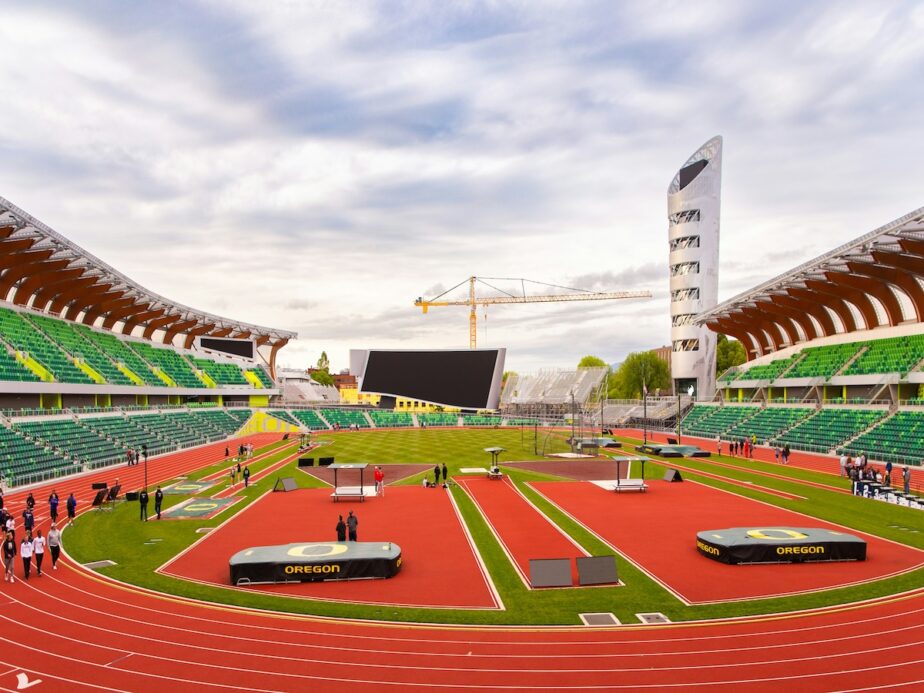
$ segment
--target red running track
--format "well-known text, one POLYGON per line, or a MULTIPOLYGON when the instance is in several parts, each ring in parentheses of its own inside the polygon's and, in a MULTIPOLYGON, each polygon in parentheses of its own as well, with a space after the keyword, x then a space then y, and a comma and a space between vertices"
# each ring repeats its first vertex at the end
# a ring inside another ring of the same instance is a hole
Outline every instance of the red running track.
POLYGON ((874 580, 924 566, 924 551, 852 530, 847 531, 866 539, 868 560, 861 562, 811 562, 802 564, 728 565, 703 557, 695 548, 696 533, 705 530, 752 526, 821 527, 844 531, 843 527, 695 482, 673 483, 652 480, 647 493, 615 495, 587 482, 533 482, 529 484, 556 505, 603 539, 686 602, 691 604, 761 598, 827 589, 874 580))
MULTIPOLYGON (((565 534, 520 493, 505 476, 502 480, 457 477, 458 484, 468 492, 498 540, 526 586, 530 584, 530 559, 572 558, 577 555, 590 555, 565 534)), ((577 575, 575 566, 572 562, 572 584, 576 584, 577 575)))
POLYGON ((369 623, 282 615, 221 606, 162 595, 112 582, 64 560, 62 569, 27 583, 5 584, 0 599, 0 690, 16 690, 25 675, 34 692, 66 690, 72 693, 106 690, 144 692, 279 691, 486 690, 511 691, 636 690, 670 688, 777 692, 781 686, 800 691, 894 689, 917 690, 924 684, 924 589, 887 599, 790 615, 682 624, 609 628, 461 628, 369 623))
POLYGON ((306 489, 285 493, 268 493, 210 533, 160 571, 168 574, 236 590, 248 589, 295 597, 374 604, 452 608, 498 608, 496 596, 449 494, 441 489, 426 489, 416 486, 390 487, 384 497, 373 497, 362 503, 333 503, 330 489, 306 489), (358 536, 361 541, 395 542, 402 550, 402 567, 398 575, 388 580, 331 581, 233 587, 229 583, 229 560, 232 555, 249 547, 304 542, 334 541, 338 513, 346 517, 352 509, 359 520, 358 536))

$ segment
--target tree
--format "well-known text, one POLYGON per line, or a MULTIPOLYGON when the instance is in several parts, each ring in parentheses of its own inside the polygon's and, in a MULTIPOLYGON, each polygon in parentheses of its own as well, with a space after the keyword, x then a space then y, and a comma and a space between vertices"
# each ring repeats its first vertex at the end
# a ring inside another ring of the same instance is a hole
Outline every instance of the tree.
POLYGON ((609 368, 608 364, 598 357, 590 355, 586 355, 581 359, 577 367, 580 368, 609 368))
POLYGON ((614 399, 639 399, 643 397, 643 391, 646 386, 649 393, 653 393, 657 390, 666 390, 670 388, 670 374, 666 363, 654 353, 649 351, 629 354, 611 378, 608 396, 614 399))
POLYGON ((518 375, 517 372, 511 371, 504 371, 502 378, 502 386, 506 385, 508 378, 512 376, 515 377, 518 375))
POLYGON ((334 383, 333 377, 331 376, 327 370, 316 370, 310 373, 310 377, 315 381, 322 385, 333 385, 334 383))
POLYGON ((728 368, 742 364, 747 360, 746 352, 743 345, 739 341, 728 339, 726 335, 719 334, 717 340, 716 363, 716 376, 720 375, 725 372, 728 368))
POLYGON ((326 351, 322 351, 317 363, 317 368, 324 371, 329 371, 329 359, 326 353, 326 351))

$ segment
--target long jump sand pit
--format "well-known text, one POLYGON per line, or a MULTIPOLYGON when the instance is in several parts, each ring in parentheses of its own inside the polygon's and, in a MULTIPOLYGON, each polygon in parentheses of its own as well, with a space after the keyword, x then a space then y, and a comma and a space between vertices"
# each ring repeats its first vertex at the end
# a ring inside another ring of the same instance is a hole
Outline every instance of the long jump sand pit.
POLYGON ((362 503, 332 503, 329 489, 306 489, 285 493, 268 493, 160 569, 165 574, 233 589, 244 589, 294 597, 397 606, 498 609, 499 602, 447 490, 411 486, 389 487, 384 497, 373 497, 362 503), (336 539, 335 527, 340 513, 345 519, 350 509, 359 518, 358 539, 364 541, 395 542, 402 548, 402 567, 397 576, 387 579, 293 583, 232 588, 229 576, 229 559, 234 553, 250 547, 303 542, 332 541, 336 539))

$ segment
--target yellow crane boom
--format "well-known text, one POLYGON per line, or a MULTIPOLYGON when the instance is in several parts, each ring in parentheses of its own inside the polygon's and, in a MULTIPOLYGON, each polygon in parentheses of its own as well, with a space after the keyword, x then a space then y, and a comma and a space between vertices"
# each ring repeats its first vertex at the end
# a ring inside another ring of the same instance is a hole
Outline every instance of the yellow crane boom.
POLYGON ((523 295, 516 295, 493 287, 484 280, 497 278, 481 278, 472 276, 432 299, 417 298, 413 305, 422 308, 422 313, 427 314, 429 307, 456 306, 469 306, 470 349, 475 349, 477 345, 477 306, 508 304, 560 302, 611 300, 641 298, 651 298, 651 291, 594 292, 563 287, 575 293, 566 294, 526 295, 525 286, 526 281, 537 284, 541 283, 519 278, 512 280, 520 282, 523 288, 523 295), (469 295, 467 299, 451 300, 441 300, 443 296, 461 286, 467 281, 469 285, 469 295), (506 295, 476 296, 475 285, 480 282, 506 295))

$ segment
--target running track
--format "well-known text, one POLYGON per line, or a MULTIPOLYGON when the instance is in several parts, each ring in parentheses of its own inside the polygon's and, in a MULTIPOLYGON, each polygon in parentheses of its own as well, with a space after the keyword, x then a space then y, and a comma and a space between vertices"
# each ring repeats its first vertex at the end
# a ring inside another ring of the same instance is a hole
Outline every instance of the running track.
MULTIPOLYGON (((205 604, 120 585, 65 561, 62 569, 32 582, 4 586, 0 616, 0 690, 17 690, 17 683, 42 681, 29 689, 37 693, 54 690, 85 691, 217 691, 240 690, 278 691, 331 690, 353 691, 410 690, 552 690, 723 687, 719 690, 779 690, 781 685, 802 691, 920 688, 924 681, 924 588, 898 597, 793 615, 660 626, 614 628, 481 629, 365 623, 279 615, 205 604)), ((44 500, 50 488, 44 487, 35 497, 44 500)), ((89 488, 88 477, 74 488, 89 488)), ((68 491, 68 484, 58 483, 59 493, 68 491)), ((21 493, 11 499, 21 506, 21 493)))

